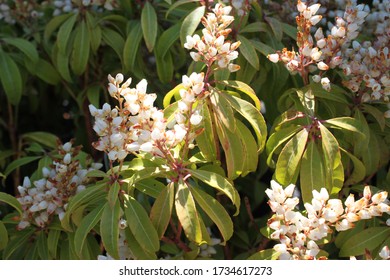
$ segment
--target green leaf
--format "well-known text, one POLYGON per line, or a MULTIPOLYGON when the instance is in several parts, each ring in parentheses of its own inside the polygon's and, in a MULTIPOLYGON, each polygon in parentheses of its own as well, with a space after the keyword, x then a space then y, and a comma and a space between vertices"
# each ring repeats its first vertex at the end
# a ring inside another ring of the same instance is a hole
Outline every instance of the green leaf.
POLYGON ((266 44, 263 43, 255 40, 251 40, 251 42, 255 49, 259 52, 265 56, 275 53, 275 50, 266 44))
POLYGON ((117 32, 109 28, 105 27, 102 30, 102 35, 103 41, 113 49, 116 53, 120 59, 122 62, 123 60, 123 54, 125 42, 122 36, 117 32))
MULTIPOLYGON (((85 216, 82 220, 80 225, 77 229, 75 233, 75 242, 74 244, 76 249, 76 253, 81 257, 83 248, 84 247, 87 236, 89 233, 101 219, 104 208, 99 206, 93 210, 85 216)), ((115 205, 111 206, 115 208, 115 205)))
POLYGON ((248 102, 242 99, 237 97, 224 94, 224 98, 226 98, 230 103, 230 105, 250 123, 254 131, 257 138, 257 142, 258 152, 261 152, 264 148, 266 142, 267 134, 267 126, 265 121, 262 115, 258 109, 248 102))
POLYGON ((178 84, 176 87, 171 90, 164 96, 163 103, 164 108, 167 108, 171 103, 172 98, 177 95, 178 95, 181 89, 185 89, 184 88, 183 84, 178 84))
POLYGON ((48 233, 47 244, 48 242, 48 249, 51 259, 57 259, 57 254, 58 244, 61 233, 61 231, 60 230, 50 229, 48 233))
POLYGON ((137 260, 156 260, 157 258, 155 254, 151 252, 147 251, 143 248, 140 245, 129 228, 127 226, 125 229, 126 242, 127 240, 128 247, 132 256, 137 260))
POLYGON ((366 168, 366 176, 369 176, 377 172, 380 162, 380 153, 384 151, 380 151, 378 141, 376 137, 375 132, 370 129, 369 130, 369 140, 368 145, 362 152, 362 159, 364 164, 366 168))
POLYGON ((159 167, 146 167, 134 174, 134 175, 127 179, 124 179, 123 181, 128 183, 130 187, 142 180, 154 177, 160 176, 160 177, 165 175, 167 172, 166 170, 159 167))
POLYGON ((244 152, 242 155, 244 160, 243 168, 241 176, 246 176, 249 172, 253 172, 257 170, 258 164, 259 155, 258 154, 257 145, 256 141, 251 132, 241 121, 236 120, 237 129, 236 131, 239 136, 240 136, 240 140, 242 144, 244 152))
POLYGON ((46 24, 44 32, 44 40, 47 44, 50 38, 50 37, 55 30, 65 21, 74 14, 72 13, 66 13, 68 14, 64 14, 57 16, 54 17, 46 24))
POLYGON ((281 41, 283 37, 283 31, 282 26, 280 21, 275 18, 269 17, 265 17, 265 21, 269 24, 275 36, 276 40, 281 41))
POLYGON ((178 188, 175 197, 175 202, 176 212, 179 220, 184 230, 185 234, 189 240, 193 241, 199 244, 202 240, 202 236, 200 223, 197 209, 196 208, 194 199, 187 185, 180 179, 178 183, 178 188))
POLYGON ((214 130, 213 130, 211 117, 209 109, 206 103, 204 103, 202 107, 202 111, 203 115, 202 124, 204 129, 202 133, 196 137, 196 142, 202 154, 207 161, 212 162, 216 161, 217 159, 217 148, 216 146, 217 144, 215 140, 216 135, 214 135, 214 130))
POLYGON ((170 220, 172 212, 172 208, 174 200, 174 195, 175 191, 173 182, 171 182, 161 191, 159 195, 156 199, 151 210, 150 215, 150 219, 157 232, 159 239, 163 236, 166 230, 170 220))
POLYGON ((88 63, 90 48, 90 34, 86 23, 84 19, 75 29, 75 38, 71 58, 71 67, 75 75, 80 75, 85 72, 88 63))
POLYGON ((118 182, 116 180, 113 185, 109 186, 108 201, 111 207, 115 207, 114 206, 116 203, 117 202, 120 189, 120 186, 118 182))
POLYGON ((303 154, 305 149, 306 143, 308 139, 308 132, 305 128, 291 138, 282 150, 279 156, 276 164, 275 177, 278 182, 282 185, 286 186, 292 183, 295 183, 299 170, 299 166, 303 154))
POLYGON ((267 159, 267 163, 269 166, 274 168, 275 166, 274 161, 273 163, 272 157, 275 151, 284 143, 292 137, 300 130, 302 129, 302 127, 293 125, 279 130, 271 134, 266 144, 266 152, 268 156, 267 159))
POLYGON ((91 49, 94 54, 96 54, 101 44, 102 36, 102 32, 101 28, 97 23, 97 22, 93 16, 88 10, 86 13, 88 31, 91 35, 90 36, 90 41, 91 49))
POLYGON ((158 25, 156 12, 154 8, 151 3, 147 0, 142 10, 141 17, 141 24, 143 35, 147 48, 150 52, 152 52, 156 41, 157 35, 157 31, 158 25))
POLYGON ((366 170, 365 166, 364 165, 357 157, 345 150, 340 147, 340 150, 343 152, 352 160, 353 164, 353 171, 349 176, 347 180, 346 180, 344 184, 347 185, 353 185, 360 182, 361 181, 365 178, 366 170))
POLYGON ((250 97, 254 102, 257 109, 260 110, 261 108, 261 103, 255 92, 250 86, 243 82, 239 81, 229 80, 224 80, 226 81, 221 81, 221 83, 233 88, 237 89, 241 92, 244 93, 250 97))
POLYGON ((237 215, 239 211, 240 207, 240 199, 239 195, 237 191, 234 187, 229 181, 229 180, 222 176, 216 173, 204 170, 198 170, 188 170, 189 173, 196 178, 225 194, 232 202, 236 207, 236 211, 235 215, 237 215))
POLYGON ((231 219, 229 215, 226 211, 224 207, 214 198, 198 188, 190 186, 190 190, 195 200, 204 211, 211 219, 217 226, 224 240, 222 244, 223 245, 230 239, 233 234, 233 224, 231 219))
POLYGON ((243 27, 240 31, 240 33, 251 33, 264 32, 268 32, 268 26, 266 23, 262 22, 253 22, 255 23, 251 23, 243 27))
POLYGON ((162 57, 158 54, 157 50, 155 50, 156 62, 157 72, 159 80, 164 83, 168 83, 173 79, 174 69, 174 64, 172 56, 173 55, 169 52, 163 57, 162 57))
POLYGON ((61 225, 65 230, 72 231, 72 228, 70 224, 70 218, 73 212, 77 210, 78 208, 82 207, 91 203, 98 198, 107 196, 105 190, 107 186, 107 182, 104 182, 91 186, 82 191, 71 198, 68 204, 67 210, 64 217, 61 221, 61 225))
POLYGON ((26 55, 27 58, 34 64, 38 63, 39 57, 38 52, 35 46, 30 42, 24 39, 20 38, 4 38, 0 40, 2 40, 8 44, 13 46, 17 48, 26 55))
POLYGON ((49 132, 35 131, 36 132, 32 132, 26 133, 21 136, 23 140, 39 143, 47 147, 55 149, 57 146, 58 140, 59 140, 57 136, 49 132))
POLYGON ((45 82, 51 85, 57 85, 61 80, 61 78, 56 69, 50 63, 43 59, 40 59, 38 63, 39 67, 36 68, 36 70, 35 74, 41 79, 45 82))
POLYGON ((142 37, 142 29, 141 25, 138 21, 136 22, 135 22, 131 30, 126 39, 123 51, 123 60, 125 68, 125 69, 130 70, 134 70, 136 58, 138 54, 138 51, 142 37))
POLYGON ((36 160, 41 158, 41 156, 30 156, 28 157, 23 157, 15 160, 9 164, 4 172, 4 175, 7 176, 16 169, 22 166, 32 162, 36 160))
POLYGON ((157 42, 156 48, 156 52, 157 52, 159 56, 163 57, 167 54, 169 50, 179 37, 181 25, 181 23, 177 23, 166 30, 162 33, 157 42))
POLYGON ((0 251, 2 251, 7 246, 8 242, 8 234, 7 230, 2 221, 0 221, 0 251))
POLYGON ((183 21, 180 31, 180 36, 181 46, 182 44, 183 46, 186 41, 186 36, 190 35, 190 36, 194 33, 198 26, 201 21, 202 17, 204 16, 205 10, 205 6, 200 6, 195 9, 188 15, 187 15, 183 21))
POLYGON ((355 132, 359 134, 364 140, 365 136, 364 134, 363 134, 360 122, 354 118, 348 117, 337 117, 339 118, 335 118, 324 121, 324 124, 326 124, 330 127, 335 128, 339 128, 355 132))
POLYGON ((119 222, 121 213, 120 212, 121 209, 119 199, 112 209, 108 202, 104 205, 100 224, 100 233, 105 250, 106 249, 107 253, 111 255, 114 259, 119 259, 118 245, 119 233, 119 222))
POLYGON ((159 248, 159 238, 157 233, 145 210, 140 203, 130 196, 124 194, 124 202, 126 219, 130 229, 133 234, 135 238, 141 246, 143 248, 147 251, 152 252, 156 252, 159 248))
POLYGON ((178 1, 173 1, 175 2, 171 5, 170 6, 167 12, 166 13, 166 18, 168 17, 169 13, 173 10, 175 10, 178 6, 189 3, 195 2, 199 2, 201 0, 180 0, 178 1))
POLYGON ((247 61, 257 70, 259 70, 260 66, 259 59, 257 55, 256 50, 251 41, 244 37, 245 36, 238 35, 237 37, 241 44, 239 48, 240 51, 247 61))
POLYGON ((282 29, 284 33, 294 40, 296 40, 297 34, 297 28, 294 26, 292 26, 286 23, 281 22, 280 24, 281 24, 282 29))
POLYGON ((382 111, 375 107, 371 105, 367 104, 362 104, 362 109, 367 113, 373 116, 374 118, 378 123, 383 133, 386 125, 386 120, 382 111))
POLYGON ((364 254, 366 249, 371 250, 375 249, 378 246, 387 238, 390 236, 390 227, 371 227, 359 232, 346 241, 341 248, 339 255, 341 257, 358 256, 364 254))
POLYGON ((211 103, 213 106, 212 110, 213 110, 216 119, 218 119, 218 122, 232 132, 235 132, 236 128, 236 124, 233 110, 229 102, 227 102, 226 98, 223 98, 222 93, 215 90, 211 91, 210 99, 211 103))
POLYGON ((135 184, 135 188, 140 191, 154 198, 157 198, 160 194, 166 187, 163 183, 160 182, 155 179, 143 179, 145 180, 139 181, 135 184))
POLYGON ((37 244, 38 248, 37 246, 38 253, 40 257, 41 260, 49 260, 49 254, 47 238, 45 231, 40 231, 38 235, 37 244))
POLYGON ((311 202, 312 196, 312 191, 315 190, 320 191, 326 184, 324 171, 325 173, 323 158, 314 140, 310 140, 312 141, 308 141, 307 146, 302 158, 300 172, 300 176, 301 190, 302 198, 304 203, 311 202))
POLYGON ((61 26, 59 29, 57 36, 57 44, 60 52, 64 53, 62 54, 67 54, 67 49, 69 44, 70 38, 71 33, 76 22, 76 20, 78 16, 78 14, 73 14, 72 16, 67 19, 66 20, 61 26))
POLYGON ((35 230, 34 228, 28 228, 24 230, 15 235, 14 238, 9 241, 7 246, 3 251, 2 258, 5 260, 9 259, 15 251, 17 251, 20 247, 25 246, 25 243, 29 240, 30 236, 34 234, 35 230))
POLYGON ((21 99, 22 94, 23 90, 23 83, 21 75, 19 69, 17 65, 11 57, 0 48, 0 80, 7 97, 8 101, 13 105, 18 105, 21 99))
POLYGON ((336 139, 333 135, 325 126, 320 123, 319 127, 320 127, 321 136, 322 142, 322 149, 324 154, 325 164, 325 174, 327 175, 326 184, 327 189, 330 190, 333 185, 334 169, 335 166, 337 166, 336 159, 338 153, 339 155, 339 145, 336 139))
POLYGON ((86 93, 89 103, 93 105, 97 108, 98 108, 100 104, 99 99, 100 101, 100 94, 101 86, 97 85, 93 85, 88 88, 86 93))
POLYGON ((276 260, 279 258, 280 254, 280 253, 271 248, 272 249, 268 249, 257 252, 249 257, 248 260, 276 260))

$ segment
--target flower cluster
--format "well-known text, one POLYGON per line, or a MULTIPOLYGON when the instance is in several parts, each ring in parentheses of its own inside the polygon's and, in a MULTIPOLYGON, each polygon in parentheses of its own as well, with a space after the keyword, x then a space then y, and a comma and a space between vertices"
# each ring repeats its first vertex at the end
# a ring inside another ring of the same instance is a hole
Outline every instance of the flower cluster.
POLYGON ((342 47, 349 42, 357 37, 360 28, 364 20, 368 13, 364 9, 364 5, 357 5, 355 0, 351 1, 346 8, 343 18, 337 16, 335 25, 329 24, 330 31, 325 33, 321 27, 315 31, 314 37, 311 35, 312 27, 321 21, 322 16, 316 14, 319 10, 321 5, 319 3, 308 6, 305 3, 298 0, 297 8, 299 13, 296 19, 298 29, 297 38, 298 51, 288 51, 286 48, 274 54, 269 54, 268 59, 275 63, 282 61, 290 72, 294 74, 299 73, 305 78, 308 72, 312 73, 320 69, 320 73, 313 76, 313 82, 320 82, 325 90, 330 91, 330 82, 329 78, 323 76, 323 71, 339 66, 342 62, 342 47))
POLYGON ((352 193, 344 203, 344 208, 340 199, 329 199, 329 195, 326 189, 322 188, 319 192, 314 189, 312 202, 303 204, 308 215, 304 215, 295 209, 299 202, 298 197, 293 197, 295 185, 289 185, 285 189, 276 182, 271 180, 271 188, 266 190, 266 193, 269 198, 268 204, 274 213, 273 217, 268 220, 268 226, 275 231, 271 235, 272 239, 280 240, 280 244, 275 245, 274 249, 280 253, 280 259, 315 259, 320 250, 316 242, 324 238, 333 231, 332 226, 338 231, 344 231, 353 227, 354 223, 362 219, 369 219, 375 216, 380 216, 384 213, 390 213, 389 201, 387 199, 387 192, 382 192, 372 195, 369 186, 365 187, 363 197, 356 201, 352 193))
POLYGON ((45 7, 45 1, 41 3, 36 3, 39 1, 12 1, 12 4, 7 3, 11 1, 0 0, 0 19, 9 24, 14 24, 18 21, 26 22, 27 23, 39 17, 43 16, 43 7, 45 7))
POLYGON ((198 52, 189 52, 194 61, 202 61, 210 68, 216 62, 218 68, 228 68, 231 73, 240 69, 241 68, 237 65, 230 62, 238 57, 238 52, 235 50, 239 47, 240 42, 231 43, 230 41, 225 41, 228 35, 231 31, 231 29, 227 27, 231 24, 235 17, 229 15, 232 7, 228 6, 224 7, 217 3, 213 11, 215 13, 208 13, 207 16, 202 19, 202 23, 205 27, 202 31, 202 39, 199 35, 187 36, 186 39, 185 48, 190 50, 194 49, 198 52))
POLYGON ((37 180, 32 183, 28 177, 24 177, 23 185, 18 187, 20 195, 17 199, 22 206, 23 214, 17 228, 21 230, 33 224, 42 228, 49 224, 54 215, 58 215, 60 221, 65 214, 67 203, 70 197, 85 189, 90 180, 86 176, 89 171, 99 169, 103 166, 99 163, 88 162, 86 167, 82 167, 77 157, 82 147, 72 147, 72 142, 68 142, 58 147, 58 156, 55 157, 51 166, 42 168, 43 178, 37 180))
POLYGON ((77 12, 78 8, 76 7, 74 2, 76 2, 79 6, 83 6, 86 7, 90 6, 98 10, 100 9, 98 8, 103 8, 106 10, 112 10, 118 7, 118 4, 116 0, 81 0, 77 1, 67 0, 54 0, 53 4, 55 8, 53 15, 55 16, 59 15, 63 13, 73 12, 77 12))
POLYGON ((135 88, 130 88, 131 78, 122 84, 124 78, 122 74, 117 74, 115 78, 109 75, 108 91, 112 97, 118 100, 119 106, 112 109, 108 103, 104 104, 102 109, 98 109, 91 105, 89 107, 91 114, 95 119, 94 129, 100 139, 92 145, 98 150, 106 152, 111 161, 122 160, 130 153, 138 153, 143 152, 150 153, 157 156, 163 156, 170 149, 185 140, 190 144, 194 139, 196 135, 190 132, 188 123, 195 127, 201 122, 202 118, 198 109, 193 107, 195 102, 201 100, 201 96, 205 96, 204 90, 203 73, 200 74, 194 73, 189 76, 183 76, 183 88, 179 91, 182 98, 178 103, 178 111, 176 112, 174 120, 168 123, 164 116, 163 111, 158 109, 152 105, 157 97, 157 94, 146 94, 147 82, 144 80, 140 81, 135 88))

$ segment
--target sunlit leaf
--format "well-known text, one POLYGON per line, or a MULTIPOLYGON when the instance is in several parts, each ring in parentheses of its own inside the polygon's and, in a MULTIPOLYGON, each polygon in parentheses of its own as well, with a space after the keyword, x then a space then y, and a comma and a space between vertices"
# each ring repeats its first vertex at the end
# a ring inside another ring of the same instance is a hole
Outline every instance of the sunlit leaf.
POLYGON ((102 213, 100 225, 100 233, 105 250, 106 249, 107 253, 111 255, 114 259, 119 259, 118 245, 119 231, 120 209, 121 211, 119 200, 112 208, 107 202, 102 208, 104 208, 102 213))
POLYGON ((180 31, 180 36, 181 46, 182 44, 183 46, 186 41, 186 36, 191 35, 194 33, 198 26, 205 12, 205 6, 201 6, 195 9, 188 15, 186 17, 183 21, 180 31))
POLYGON ((273 249, 267 249, 257 252, 249 257, 248 260, 276 260, 279 258, 280 254, 280 252, 278 252, 273 249))

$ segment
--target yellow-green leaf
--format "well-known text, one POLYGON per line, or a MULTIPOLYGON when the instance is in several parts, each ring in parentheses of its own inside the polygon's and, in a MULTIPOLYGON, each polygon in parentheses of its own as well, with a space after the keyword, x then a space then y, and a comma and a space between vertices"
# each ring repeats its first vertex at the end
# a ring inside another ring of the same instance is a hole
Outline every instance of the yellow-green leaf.
POLYGON ((107 203, 104 205, 100 225, 100 233, 105 250, 106 249, 107 253, 111 255, 114 259, 119 259, 118 244, 119 234, 119 230, 120 210, 121 210, 119 201, 117 201, 113 208, 107 203))
POLYGON ((194 10, 188 15, 186 17, 183 21, 180 31, 180 35, 181 45, 183 45, 186 41, 186 36, 190 35, 190 36, 194 33, 198 26, 205 12, 205 6, 200 6, 194 10))

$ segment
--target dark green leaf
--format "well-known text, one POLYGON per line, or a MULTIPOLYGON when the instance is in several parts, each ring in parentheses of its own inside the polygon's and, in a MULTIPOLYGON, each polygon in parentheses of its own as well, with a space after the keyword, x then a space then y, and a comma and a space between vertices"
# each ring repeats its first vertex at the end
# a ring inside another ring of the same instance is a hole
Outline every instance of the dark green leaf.
POLYGON ((112 209, 108 202, 104 205, 100 224, 100 233, 105 250, 106 249, 107 253, 111 255, 114 259, 119 259, 118 245, 119 231, 120 210, 121 210, 119 199, 112 209))
POLYGON ((145 210, 140 203, 130 196, 126 195, 124 197, 125 213, 128 225, 135 238, 141 246, 143 248, 147 251, 152 252, 156 252, 159 248, 159 238, 157 233, 145 210))
POLYGON ((86 69, 88 63, 90 48, 90 34, 86 23, 84 19, 75 29, 75 38, 72 52, 71 61, 71 65, 73 72, 77 75, 81 75, 86 69))
POLYGON ((122 36, 117 32, 109 28, 106 27, 102 29, 102 35, 103 41, 113 49, 116 53, 122 62, 123 60, 123 53, 125 42, 122 36))
POLYGON ((255 23, 251 23, 243 27, 240 31, 240 33, 244 33, 253 32, 255 33, 260 32, 268 32, 268 26, 266 23, 262 22, 253 22, 255 23))
POLYGON ((142 30, 140 22, 136 22, 132 28, 126 39, 126 40, 123 51, 123 57, 125 69, 129 70, 133 70, 135 66, 136 56, 137 58, 138 52, 138 51, 142 37, 142 30))
POLYGON ((2 221, 0 221, 0 251, 1 251, 7 246, 8 242, 8 234, 7 230, 2 221))
POLYGON ((259 70, 260 66, 258 57, 254 46, 251 41, 243 36, 239 35, 238 34, 238 39, 241 43, 241 44, 239 48, 240 51, 247 61, 257 70, 259 70))
POLYGON ((382 111, 375 107, 371 105, 367 104, 363 104, 362 107, 363 110, 367 113, 373 116, 374 118, 378 123, 382 131, 384 131, 386 124, 386 120, 382 111))
POLYGON ((55 30, 65 21, 74 14, 72 13, 69 13, 65 14, 53 17, 50 21, 46 24, 44 32, 44 41, 47 43, 50 38, 50 37, 55 30))
POLYGON ((40 231, 38 235, 37 246, 38 246, 37 250, 41 260, 49 260, 49 256, 48 243, 47 237, 45 231, 40 231))
POLYGON ((117 202, 120 189, 120 186, 118 182, 116 180, 113 185, 109 186, 108 201, 111 207, 115 207, 114 206, 116 203, 117 202))
POLYGON ((129 228, 125 228, 125 232, 126 240, 128 244, 128 247, 132 256, 137 260, 156 260, 157 258, 155 254, 151 252, 147 251, 142 247, 140 245, 129 228))
POLYGON ((18 168, 22 166, 32 162, 36 160, 41 158, 41 156, 31 156, 27 157, 23 157, 15 160, 9 164, 4 172, 4 175, 7 176, 13 171, 18 168))
POLYGON ((14 236, 14 238, 9 241, 7 246, 3 251, 2 257, 6 260, 10 258, 14 252, 18 250, 20 247, 25 246, 25 243, 29 240, 30 236, 34 234, 35 230, 35 229, 30 227, 26 229, 14 236))
POLYGON ((341 148, 339 149, 343 152, 352 160, 353 164, 353 171, 349 176, 345 183, 345 185, 352 185, 358 183, 364 179, 366 174, 366 169, 364 165, 357 157, 345 150, 341 148))
POLYGON ((31 132, 23 134, 22 137, 23 139, 27 141, 36 142, 53 149, 57 148, 58 140, 59 140, 57 136, 51 133, 39 131, 34 131, 36 132, 31 132))
POLYGON ((141 25, 143 33, 143 35, 147 48, 150 52, 152 52, 156 41, 157 35, 157 31, 158 25, 156 12, 154 8, 150 3, 151 2, 147 1, 144 6, 142 10, 141 17, 141 25))
POLYGON ((70 41, 70 37, 78 15, 74 13, 71 17, 67 18, 65 22, 63 23, 59 29, 57 36, 57 44, 60 52, 64 53, 62 54, 67 54, 67 49, 70 41))
POLYGON ((36 70, 35 74, 41 79, 47 83, 53 85, 57 85, 61 80, 61 78, 56 69, 50 63, 43 59, 40 59, 38 63, 39 67, 36 68, 36 70))
POLYGON ((217 158, 217 149, 215 139, 216 135, 214 135, 214 131, 212 125, 212 121, 209 109, 206 103, 204 103, 202 109, 203 115, 202 124, 204 129, 202 133, 196 137, 196 142, 204 158, 211 162, 216 160, 217 158))
POLYGON ((265 17, 266 22, 267 21, 271 28, 275 36, 276 40, 281 41, 283 37, 283 31, 281 23, 278 19, 270 17, 265 17))
POLYGON ((8 101, 13 105, 18 105, 21 99, 22 94, 23 90, 23 84, 21 75, 18 67, 12 58, 0 48, 0 80, 7 97, 8 101))
POLYGON ((57 259, 57 252, 59 240, 61 233, 61 231, 60 230, 50 229, 48 233, 47 244, 48 242, 48 249, 51 259, 57 259))
POLYGON ((34 65, 38 62, 39 58, 38 52, 35 46, 30 42, 24 39, 20 38, 3 38, 2 40, 11 45, 17 48, 26 55, 26 56, 34 65))

